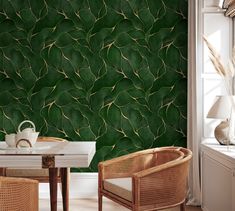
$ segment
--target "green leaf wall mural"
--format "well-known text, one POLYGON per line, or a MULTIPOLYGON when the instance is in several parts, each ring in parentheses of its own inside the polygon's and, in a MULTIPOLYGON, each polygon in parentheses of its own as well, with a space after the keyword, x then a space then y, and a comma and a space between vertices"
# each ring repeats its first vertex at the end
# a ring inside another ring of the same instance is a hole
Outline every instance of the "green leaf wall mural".
POLYGON ((97 152, 88 171, 96 171, 98 162, 135 151, 153 147, 169 145, 186 146, 187 70, 187 0, 36 0, 0 0, 0 139, 4 140, 5 133, 15 132, 19 123, 25 119, 30 119, 35 123, 40 135, 55 136, 65 138, 71 141, 96 141, 97 152))

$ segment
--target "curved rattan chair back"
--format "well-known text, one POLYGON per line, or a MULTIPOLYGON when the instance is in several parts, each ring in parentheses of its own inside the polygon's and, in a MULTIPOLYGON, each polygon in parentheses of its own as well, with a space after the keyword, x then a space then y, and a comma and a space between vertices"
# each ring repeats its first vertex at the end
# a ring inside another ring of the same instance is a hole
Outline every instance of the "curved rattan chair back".
POLYGON ((158 165, 158 160, 160 161, 159 163, 167 162, 173 160, 177 158, 181 158, 183 157, 183 153, 177 150, 170 149, 156 148, 152 149, 144 150, 136 152, 116 158, 104 162, 100 162, 99 164, 100 168, 104 169, 103 173, 105 173, 104 178, 130 177, 135 173, 155 166, 158 165), (163 160, 166 159, 165 161, 163 160))
POLYGON ((60 141, 64 142, 68 140, 57 137, 53 137, 39 136, 37 140, 39 142, 56 142, 60 141))

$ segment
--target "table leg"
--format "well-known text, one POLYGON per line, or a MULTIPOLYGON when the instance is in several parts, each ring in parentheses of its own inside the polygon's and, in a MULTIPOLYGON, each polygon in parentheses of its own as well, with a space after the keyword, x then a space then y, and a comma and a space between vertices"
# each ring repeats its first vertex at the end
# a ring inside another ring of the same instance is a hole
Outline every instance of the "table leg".
POLYGON ((6 168, 0 168, 0 176, 6 176, 6 168))
POLYGON ((50 191, 50 197, 51 211, 57 211, 57 180, 58 172, 58 168, 49 168, 49 175, 50 191))
POLYGON ((67 168, 60 168, 61 183, 62 187, 62 191, 63 207, 63 211, 69 211, 69 170, 71 169, 67 168))

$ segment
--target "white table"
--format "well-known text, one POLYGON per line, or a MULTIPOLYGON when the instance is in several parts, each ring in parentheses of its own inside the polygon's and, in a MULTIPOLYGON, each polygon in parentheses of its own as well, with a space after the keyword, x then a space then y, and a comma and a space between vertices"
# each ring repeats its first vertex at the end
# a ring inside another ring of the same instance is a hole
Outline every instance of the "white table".
POLYGON ((68 203, 69 199, 67 185, 68 181, 67 168, 74 167, 88 167, 95 153, 95 142, 37 142, 33 148, 29 149, 21 149, 11 148, 7 147, 6 142, 0 142, 0 168, 48 168, 49 170, 50 195, 51 199, 51 211, 57 211, 57 178, 58 168, 60 168, 61 176, 62 189, 63 205, 64 211, 68 211, 68 203))

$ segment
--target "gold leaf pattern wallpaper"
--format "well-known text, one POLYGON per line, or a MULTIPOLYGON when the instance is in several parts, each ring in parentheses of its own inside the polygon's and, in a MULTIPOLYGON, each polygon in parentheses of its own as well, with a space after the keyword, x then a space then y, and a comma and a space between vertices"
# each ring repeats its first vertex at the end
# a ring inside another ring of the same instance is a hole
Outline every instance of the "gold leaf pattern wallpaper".
POLYGON ((186 146, 187 72, 187 0, 8 0, 0 0, 0 137, 3 141, 6 133, 16 132, 18 126, 21 121, 28 119, 33 121, 41 135, 56 136, 73 141, 96 141, 97 152, 88 171, 96 171, 98 162, 142 149, 168 145, 186 146))

